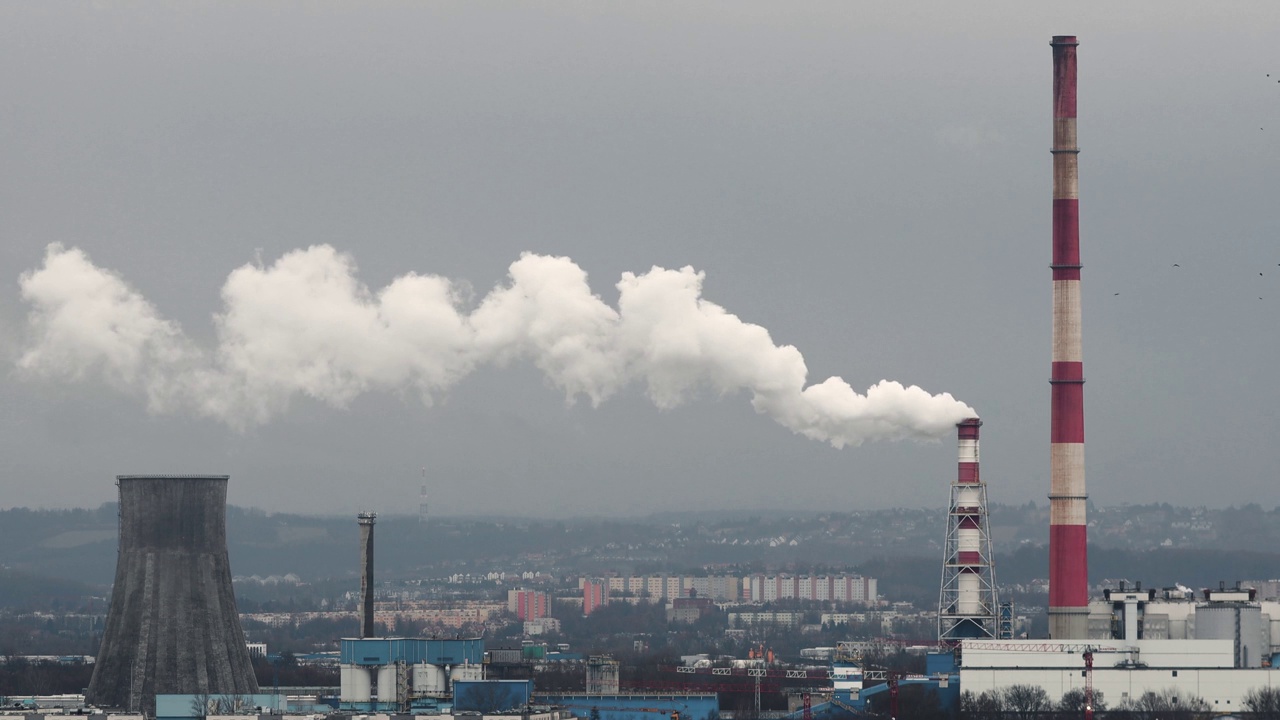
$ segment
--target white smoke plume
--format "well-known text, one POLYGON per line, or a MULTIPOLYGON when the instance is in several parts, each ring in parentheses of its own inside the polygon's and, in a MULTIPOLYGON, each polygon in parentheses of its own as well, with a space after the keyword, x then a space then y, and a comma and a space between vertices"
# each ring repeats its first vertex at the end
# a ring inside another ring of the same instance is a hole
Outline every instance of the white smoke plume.
POLYGON ((631 384, 642 384, 658 408, 673 408, 700 387, 726 394, 748 391, 753 407, 794 432, 841 447, 873 440, 941 437, 975 412, 948 394, 931 395, 920 388, 882 380, 860 395, 838 376, 806 387, 807 368, 797 348, 775 345, 766 329, 744 321, 701 297, 704 275, 688 267, 622 275, 617 310, 592 293, 585 272, 568 258, 525 254, 509 267, 509 280, 491 291, 469 313, 460 287, 440 276, 406 274, 374 294, 357 279, 354 259, 325 245, 289 252, 270 266, 248 264, 232 272, 222 288, 223 310, 214 316, 218 341, 215 349, 202 349, 119 276, 94 265, 81 249, 49 245, 42 267, 20 275, 21 295, 30 308, 30 338, 17 362, 21 371, 50 379, 86 380, 100 377, 117 388, 142 394, 153 413, 191 412, 243 430, 286 412, 292 398, 305 395, 340 408, 362 393, 413 389, 428 404, 477 367, 531 361, 570 401, 583 395, 596 405, 631 384))

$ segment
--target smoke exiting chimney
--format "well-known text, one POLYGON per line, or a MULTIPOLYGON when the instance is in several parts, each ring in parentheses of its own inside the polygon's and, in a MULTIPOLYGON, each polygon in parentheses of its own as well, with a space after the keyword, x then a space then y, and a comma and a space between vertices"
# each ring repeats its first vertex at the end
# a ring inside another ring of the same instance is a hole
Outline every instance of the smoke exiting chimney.
POLYGON ((991 638, 996 636, 997 599, 987 509, 986 487, 979 470, 979 432, 982 422, 976 417, 958 423, 958 463, 956 480, 952 484, 939 607, 939 641, 950 642, 971 638, 991 638))
POLYGON ((1055 36, 1052 41, 1053 59, 1053 182, 1052 229, 1053 331, 1051 387, 1051 440, 1049 633, 1053 639, 1083 639, 1088 637, 1087 557, 1082 344, 1080 294, 1081 265, 1079 239, 1076 55, 1076 36, 1055 36))
POLYGON ((361 542, 361 614, 360 637, 365 638, 371 638, 375 636, 374 616, 374 527, 377 513, 365 512, 357 515, 360 528, 361 542))
POLYGON ((115 579, 104 634, 85 700, 92 704, 155 716, 155 694, 243 695, 258 691, 236 606, 225 536, 227 476, 130 476, 117 476, 119 492, 119 551, 115 579))

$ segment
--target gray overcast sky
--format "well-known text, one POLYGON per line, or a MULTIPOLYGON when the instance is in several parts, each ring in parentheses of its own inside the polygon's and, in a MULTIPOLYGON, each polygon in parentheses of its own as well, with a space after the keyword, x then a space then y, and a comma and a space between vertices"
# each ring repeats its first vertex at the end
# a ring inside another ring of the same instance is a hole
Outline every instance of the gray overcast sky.
POLYGON ((984 472, 992 502, 1044 502, 1048 489, 1051 35, 1078 34, 1088 489, 1095 503, 1280 504, 1276 366, 1280 340, 1280 51, 1280 3, 792 3, 42 2, 0 3, 0 350, 0 506, 90 506, 113 498, 115 473, 230 472, 232 503, 309 512, 414 511, 423 465, 436 512, 564 515, 723 508, 854 509, 945 505, 955 462, 954 435, 937 443, 887 442, 840 450, 794 434, 752 410, 748 397, 704 391, 678 408, 660 411, 635 387, 600 405, 570 404, 527 363, 472 373, 429 409, 409 393, 364 393, 345 409, 302 400, 268 424, 242 432, 185 414, 151 415, 140 398, 95 381, 38 380, 13 369, 29 333, 17 278, 40 265, 49 242, 75 246, 122 277, 199 343, 211 348, 227 274, 260 255, 268 265, 290 250, 324 242, 355 257, 361 281, 376 290, 407 271, 440 274, 487 293, 523 251, 569 256, 590 274, 591 289, 615 305, 622 272, 689 265, 706 272, 704 296, 803 352, 812 383, 838 374, 859 390, 885 378, 953 394, 982 414, 984 472))

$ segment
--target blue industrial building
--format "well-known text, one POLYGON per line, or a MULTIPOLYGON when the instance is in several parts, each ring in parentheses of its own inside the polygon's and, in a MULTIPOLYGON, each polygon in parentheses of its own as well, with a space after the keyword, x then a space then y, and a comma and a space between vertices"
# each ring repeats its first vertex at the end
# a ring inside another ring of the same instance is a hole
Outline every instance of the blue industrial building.
POLYGON ((479 638, 345 638, 341 640, 340 659, 341 684, 340 709, 353 712, 406 712, 412 709, 428 712, 446 710, 451 704, 455 682, 483 680, 483 641, 479 638))
POLYGON ((479 638, 451 639, 423 638, 343 638, 341 642, 340 661, 341 665, 380 666, 401 663, 412 665, 424 663, 443 666, 450 665, 481 664, 483 657, 483 640, 479 638))
POLYGON ((530 704, 533 692, 533 680, 458 680, 453 685, 453 712, 477 712, 489 714, 498 713, 522 709, 530 704))
POLYGON ((571 694, 537 695, 536 704, 557 706, 571 711, 580 718, 594 717, 593 710, 601 720, 670 720, 672 713, 679 712, 681 720, 705 720, 717 718, 719 711, 718 695, 712 694, 571 694))

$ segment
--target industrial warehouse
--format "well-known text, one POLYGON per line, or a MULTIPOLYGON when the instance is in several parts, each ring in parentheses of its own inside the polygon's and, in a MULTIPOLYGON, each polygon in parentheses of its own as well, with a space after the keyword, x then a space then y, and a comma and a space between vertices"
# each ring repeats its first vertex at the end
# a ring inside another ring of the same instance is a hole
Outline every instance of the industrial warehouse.
MULTIPOLYGON (((753 718, 761 717, 762 685, 789 695, 785 720, 899 717, 898 701, 910 691, 930 692, 947 712, 960 713, 967 702, 1016 688, 1037 688, 1051 699, 1079 693, 1082 717, 1093 718, 1095 696, 1105 696, 1113 709, 1150 695, 1201 699, 1216 714, 1244 712, 1250 695, 1266 689, 1280 694, 1280 601, 1263 598, 1250 586, 1224 583, 1215 588, 1149 587, 1123 583, 1090 598, 1084 445, 1084 390, 1077 124, 1077 37, 1052 37, 1052 344, 1050 374, 1048 637, 1018 637, 1014 603, 1001 600, 980 447, 982 419, 970 416, 956 424, 957 464, 946 511, 935 637, 903 651, 925 655, 924 673, 899 672, 867 662, 869 643, 849 640, 825 653, 822 667, 783 663, 763 644, 744 658, 690 657, 664 671, 688 683, 680 687, 653 678, 624 687, 616 658, 561 649, 492 647, 480 636, 379 636, 393 612, 375 610, 375 536, 378 514, 359 512, 359 635, 336 639, 339 688, 267 689, 255 677, 233 586, 225 526, 229 475, 119 475, 119 560, 91 682, 81 698, 31 699, 31 704, 83 713, 176 720, 230 716, 458 716, 552 720, 575 717, 593 720, 715 720, 735 714, 723 708, 718 692, 754 692, 753 718), (542 687, 533 670, 559 660, 585 677, 583 693, 542 687)), ((794 600, 870 604, 878 598, 877 578, 839 572, 781 573, 772 570, 701 577, 651 574, 581 578, 581 616, 589 615, 625 593, 632 602, 670 602, 669 621, 694 624, 714 602, 729 599, 765 603, 794 600)), ((545 592, 509 590, 508 607, 532 637, 558 631, 545 592)), ((772 609, 732 614, 733 629, 766 624, 799 633, 804 614, 772 609)))

